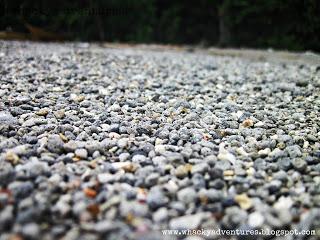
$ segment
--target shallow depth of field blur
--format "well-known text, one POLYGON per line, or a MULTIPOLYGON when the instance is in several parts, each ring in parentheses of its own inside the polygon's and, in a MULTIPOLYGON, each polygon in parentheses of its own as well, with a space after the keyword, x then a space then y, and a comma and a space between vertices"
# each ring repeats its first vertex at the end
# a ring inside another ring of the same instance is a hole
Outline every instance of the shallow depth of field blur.
POLYGON ((320 51, 320 0, 270 0, 266 1, 234 0, 200 0, 194 1, 144 0, 132 1, 126 0, 118 1, 114 0, 104 1, 100 0, 96 1, 65 1, 59 0, 55 1, 3 0, 0 4, 0 39, 42 40, 95 41, 143 43, 189 44, 205 46, 260 48, 268 48, 298 51, 320 51))

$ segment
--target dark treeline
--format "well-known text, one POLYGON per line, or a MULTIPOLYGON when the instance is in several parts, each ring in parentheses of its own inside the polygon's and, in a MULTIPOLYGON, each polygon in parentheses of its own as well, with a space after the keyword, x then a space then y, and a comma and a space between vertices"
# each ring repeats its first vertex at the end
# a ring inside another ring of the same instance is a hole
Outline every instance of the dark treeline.
POLYGON ((59 0, 52 1, 28 0, 17 1, 13 0, 1 0, 0 31, 27 32, 30 25, 58 35, 69 40, 92 41, 112 41, 150 43, 195 44, 235 47, 243 47, 264 48, 268 47, 293 50, 309 50, 320 51, 320 0, 207 0, 187 1, 179 0, 175 1, 165 0, 110 0, 106 1, 100 0, 67 1, 59 0))

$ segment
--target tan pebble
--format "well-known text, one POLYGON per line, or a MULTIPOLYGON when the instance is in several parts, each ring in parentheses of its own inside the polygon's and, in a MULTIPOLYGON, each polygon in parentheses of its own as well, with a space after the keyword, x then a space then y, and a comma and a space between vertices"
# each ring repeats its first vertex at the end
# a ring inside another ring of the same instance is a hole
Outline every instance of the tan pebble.
POLYGON ((89 166, 92 168, 96 168, 97 166, 97 160, 93 160, 89 162, 89 166))
POLYGON ((252 206, 252 200, 246 195, 248 194, 240 194, 235 196, 235 200, 239 205, 242 209, 247 210, 251 208, 252 206))
POLYGON ((61 139, 65 142, 69 141, 68 140, 68 139, 64 134, 60 133, 59 135, 61 139))
POLYGON ((282 150, 285 149, 286 145, 284 142, 281 142, 277 144, 277 147, 282 150))
POLYGON ((5 160, 10 162, 14 165, 18 164, 20 159, 18 155, 11 151, 8 151, 5 156, 5 160))
POLYGON ((42 109, 41 109, 35 113, 38 115, 41 116, 46 116, 48 113, 49 112, 48 109, 44 108, 42 109))
POLYGON ((133 172, 135 171, 137 167, 132 163, 128 161, 124 162, 118 162, 112 163, 112 166, 116 169, 122 169, 126 172, 133 172))
POLYGON ((65 110, 61 109, 62 110, 58 110, 53 113, 54 115, 57 119, 61 119, 65 117, 65 110))
POLYGON ((77 156, 73 157, 72 160, 76 162, 81 160, 81 158, 77 156))
POLYGON ((230 176, 234 176, 234 171, 232 170, 226 170, 225 169, 224 174, 225 177, 230 176))
POLYGON ((190 167, 188 165, 187 167, 188 163, 187 165, 182 165, 178 166, 175 170, 175 175, 180 178, 186 177, 190 171, 190 167))
POLYGON ((77 96, 74 98, 75 103, 76 102, 82 102, 85 98, 85 96, 81 95, 77 96))
POLYGON ((255 124, 254 123, 252 119, 246 119, 242 122, 242 126, 245 127, 251 127, 255 124))

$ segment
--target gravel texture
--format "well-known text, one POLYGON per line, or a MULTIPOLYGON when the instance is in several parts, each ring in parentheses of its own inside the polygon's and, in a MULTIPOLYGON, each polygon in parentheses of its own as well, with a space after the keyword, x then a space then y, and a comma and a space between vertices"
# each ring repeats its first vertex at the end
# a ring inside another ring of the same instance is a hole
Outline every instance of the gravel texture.
MULTIPOLYGON (((164 239, 161 229, 267 229, 320 229, 320 65, 285 63, 270 63, 239 58, 207 55, 203 53, 182 51, 155 51, 128 48, 112 49, 82 43, 70 44, 47 44, 19 42, 0 42, 0 187, 0 239, 164 239)), ((288 239, 303 239, 296 236, 288 239)), ((308 239, 319 239, 315 236, 308 239)))

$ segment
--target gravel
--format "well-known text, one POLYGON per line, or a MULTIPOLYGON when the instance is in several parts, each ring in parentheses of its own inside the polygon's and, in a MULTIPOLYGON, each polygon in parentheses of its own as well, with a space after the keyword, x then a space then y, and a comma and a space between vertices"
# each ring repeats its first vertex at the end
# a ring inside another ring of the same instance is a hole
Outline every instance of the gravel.
POLYGON ((93 44, 8 42, 0 41, 0 71, 1 75, 0 96, 0 239, 103 239, 107 236, 114 239, 162 239, 161 229, 239 228, 244 229, 266 228, 273 229, 320 229, 319 218, 320 148, 320 133, 319 66, 292 62, 269 62, 222 56, 212 56, 204 52, 156 51, 140 48, 111 49, 93 44))

